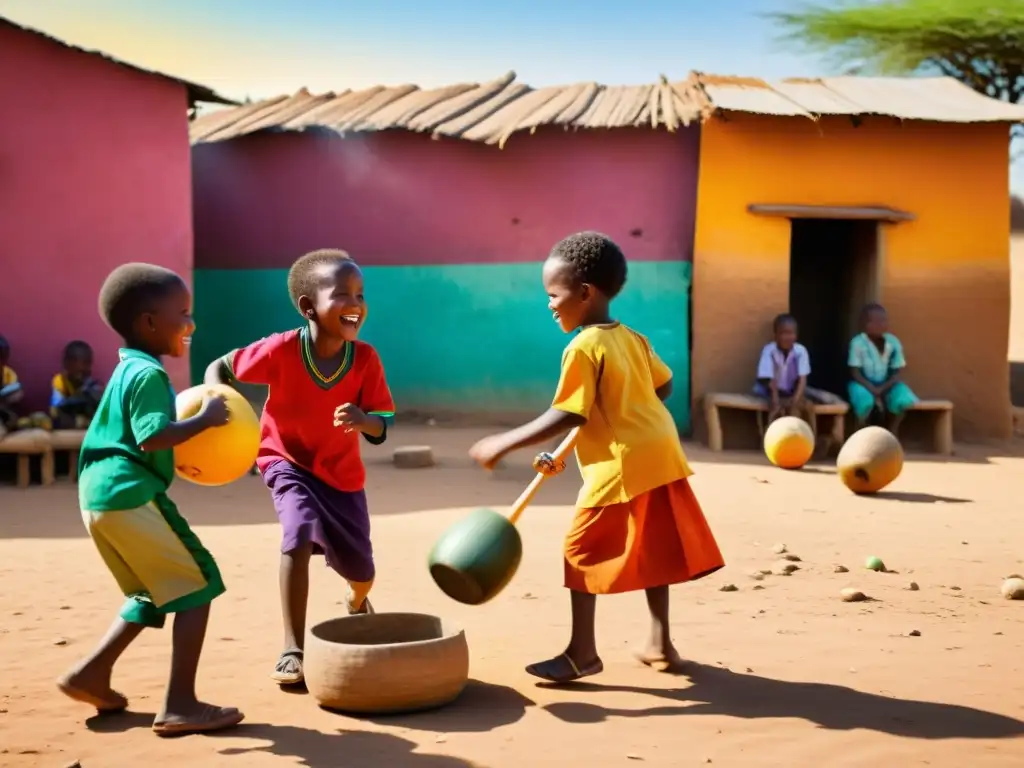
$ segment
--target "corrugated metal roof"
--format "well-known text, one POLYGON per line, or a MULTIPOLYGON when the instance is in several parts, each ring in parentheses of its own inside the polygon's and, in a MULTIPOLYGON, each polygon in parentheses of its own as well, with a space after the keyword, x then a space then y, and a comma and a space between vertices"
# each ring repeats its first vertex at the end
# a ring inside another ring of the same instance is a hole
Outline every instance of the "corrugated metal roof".
POLYGON ((193 143, 226 140, 262 130, 302 130, 316 127, 344 133, 401 129, 503 146, 513 133, 550 125, 581 129, 646 126, 671 130, 720 112, 739 112, 816 119, 823 115, 884 115, 902 119, 944 122, 1024 122, 1024 106, 991 99, 950 78, 883 78, 847 77, 766 81, 762 79, 692 73, 687 80, 671 83, 664 77, 652 85, 612 86, 589 83, 535 89, 517 82, 511 72, 488 83, 461 84, 426 90, 410 85, 311 95, 305 89, 290 97, 278 97, 238 108, 213 112, 194 121, 190 130, 193 143))
POLYGON ((62 47, 104 59, 118 66, 146 75, 172 81, 185 87, 190 105, 199 102, 216 103, 228 105, 238 105, 237 101, 228 99, 218 94, 211 88, 159 72, 142 68, 113 57, 101 51, 91 50, 72 45, 41 31, 16 23, 5 17, 0 16, 0 26, 5 26, 43 38, 62 47))
POLYGON ((850 76, 818 79, 796 78, 774 81, 753 78, 725 77, 695 73, 690 80, 700 86, 716 110, 776 115, 814 117, 825 115, 882 115, 902 119, 957 123, 1001 122, 1024 122, 1024 105, 1012 104, 985 96, 954 79, 947 77, 915 78, 850 76))

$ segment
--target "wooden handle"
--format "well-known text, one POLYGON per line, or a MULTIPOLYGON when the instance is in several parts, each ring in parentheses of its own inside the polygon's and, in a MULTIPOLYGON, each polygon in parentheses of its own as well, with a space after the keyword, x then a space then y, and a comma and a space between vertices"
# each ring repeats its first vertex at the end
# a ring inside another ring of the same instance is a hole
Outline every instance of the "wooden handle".
MULTIPOLYGON (((548 476, 539 472, 514 503, 508 519, 514 526, 523 512, 530 503, 548 476)), ((578 436, 579 427, 571 430, 552 455, 556 462, 564 461, 574 447, 578 436)))

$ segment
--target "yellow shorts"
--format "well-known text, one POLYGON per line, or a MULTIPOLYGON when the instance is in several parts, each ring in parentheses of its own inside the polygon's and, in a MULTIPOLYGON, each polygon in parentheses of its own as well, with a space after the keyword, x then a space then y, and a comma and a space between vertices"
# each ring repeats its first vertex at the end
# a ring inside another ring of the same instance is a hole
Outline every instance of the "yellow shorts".
POLYGON ((147 505, 134 509, 114 511, 82 511, 83 521, 99 553, 128 600, 120 615, 127 621, 153 627, 162 627, 166 614, 180 612, 207 605, 225 590, 219 570, 212 556, 203 546, 169 498, 160 495, 147 505))

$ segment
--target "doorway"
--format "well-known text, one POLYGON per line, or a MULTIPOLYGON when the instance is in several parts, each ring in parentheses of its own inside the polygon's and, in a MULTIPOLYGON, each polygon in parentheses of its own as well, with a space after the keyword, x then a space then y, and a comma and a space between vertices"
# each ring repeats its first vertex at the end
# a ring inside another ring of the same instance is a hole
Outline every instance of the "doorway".
POLYGON ((849 341, 859 330, 859 315, 864 304, 879 300, 878 241, 878 222, 874 220, 794 219, 791 230, 789 307, 799 324, 799 340, 808 350, 813 365, 808 384, 845 397, 848 376, 847 355, 849 341))

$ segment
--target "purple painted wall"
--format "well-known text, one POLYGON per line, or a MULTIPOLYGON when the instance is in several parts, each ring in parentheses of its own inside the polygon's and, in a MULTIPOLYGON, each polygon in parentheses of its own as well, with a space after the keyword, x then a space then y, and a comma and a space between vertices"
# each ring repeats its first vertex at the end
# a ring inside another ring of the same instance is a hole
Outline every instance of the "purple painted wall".
MULTIPOLYGON (((110 270, 126 261, 149 261, 173 269, 191 281, 192 262, 191 189, 185 86, 131 71, 96 56, 68 49, 30 33, 0 24, 0 104, 4 105, 0 129, 0 330, 12 344, 12 364, 26 387, 26 405, 41 406, 48 402, 50 377, 59 369, 63 344, 78 337, 95 347, 97 373, 105 379, 116 362, 118 339, 98 318, 96 299, 101 283, 110 270)), ((176 387, 187 386, 190 377, 187 358, 167 364, 176 387)))
POLYGON ((550 129, 513 136, 504 149, 458 140, 433 140, 425 135, 397 132, 358 135, 343 139, 324 134, 262 134, 220 144, 200 144, 193 149, 196 269, 283 268, 304 251, 327 246, 345 247, 364 265, 503 263, 541 260, 560 237, 584 229, 599 229, 621 243, 632 261, 690 260, 692 252, 697 176, 699 128, 693 127, 675 134, 645 129, 567 132, 550 129))

